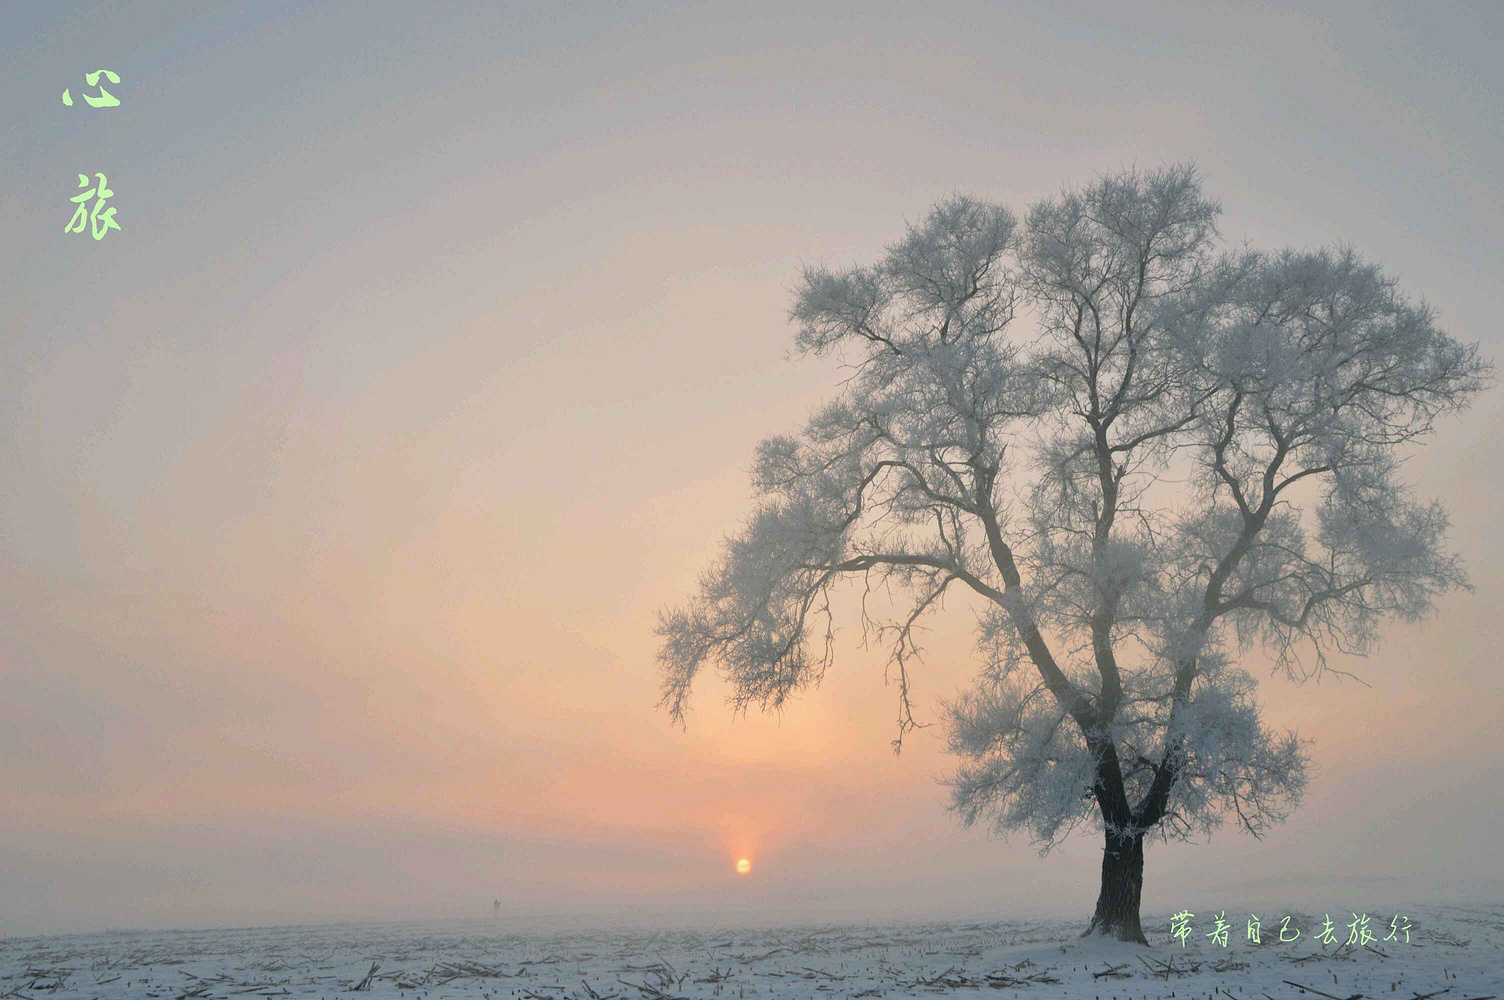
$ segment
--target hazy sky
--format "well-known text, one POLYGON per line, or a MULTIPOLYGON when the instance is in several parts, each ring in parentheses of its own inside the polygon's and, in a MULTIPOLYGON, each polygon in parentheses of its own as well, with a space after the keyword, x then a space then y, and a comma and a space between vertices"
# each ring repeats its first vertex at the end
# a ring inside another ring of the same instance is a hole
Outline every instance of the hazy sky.
MULTIPOLYGON (((751 509, 746 470, 761 437, 792 430, 837 387, 835 362, 787 361, 790 293, 802 263, 867 263, 943 195, 968 192, 1015 208, 1129 165, 1196 160, 1231 244, 1311 247, 1346 239, 1438 309, 1445 329, 1499 359, 1503 262, 1504 4, 1252 4, 618 4, 0 4, 0 730, 0 932, 489 914, 494 896, 514 923, 545 914, 773 919, 1051 913, 1089 917, 1098 886, 1097 834, 1041 859, 1023 835, 1006 844, 947 817, 939 725, 891 753, 897 695, 846 613, 834 670, 781 717, 730 718, 718 680, 699 684, 687 733, 658 712, 653 611, 685 600, 720 542, 751 509), (120 232, 65 235, 78 173, 106 172, 120 232), (109 68, 116 109, 88 108, 84 73, 109 68)), ((1396 894, 1428 899, 1504 891, 1498 848, 1504 594, 1498 522, 1504 389, 1443 426, 1405 467, 1420 496, 1447 501, 1476 591, 1449 595, 1426 626, 1397 626, 1370 660, 1344 664, 1372 684, 1295 685, 1257 670, 1270 724, 1318 739, 1307 804, 1262 843, 1227 828, 1208 843, 1148 848, 1144 909, 1294 902, 1335 912, 1396 894)), ((915 690, 923 720, 972 676, 970 612, 957 600, 931 631, 915 690)))

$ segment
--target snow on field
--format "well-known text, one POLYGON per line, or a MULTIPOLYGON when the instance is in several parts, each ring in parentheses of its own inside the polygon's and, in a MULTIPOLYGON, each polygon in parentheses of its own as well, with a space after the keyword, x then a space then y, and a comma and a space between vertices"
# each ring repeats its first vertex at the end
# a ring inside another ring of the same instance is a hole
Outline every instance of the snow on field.
POLYGON ((226 1000, 239 996, 337 996, 354 992, 411 1000, 482 1000, 696 998, 897 997, 990 990, 1014 997, 1113 1000, 1256 998, 1328 1000, 1477 1000, 1504 994, 1504 906, 1416 906, 1399 910, 1410 922, 1410 943, 1386 941, 1391 913, 1371 918, 1377 940, 1362 947, 1344 945, 1351 915, 1332 913, 1338 944, 1323 947, 1315 940, 1324 914, 1297 914, 1288 927, 1302 930, 1298 941, 1280 945, 1278 917, 1264 916, 1261 946, 1246 939, 1247 914, 1226 916, 1232 927, 1226 948, 1205 937, 1212 919, 1199 914, 1184 945, 1169 934, 1171 914, 1144 915, 1151 948, 1079 936, 1082 921, 813 926, 773 929, 619 930, 518 933, 503 919, 394 924, 333 924, 197 931, 114 932, 0 939, 0 1000, 51 1000, 56 997, 226 1000))

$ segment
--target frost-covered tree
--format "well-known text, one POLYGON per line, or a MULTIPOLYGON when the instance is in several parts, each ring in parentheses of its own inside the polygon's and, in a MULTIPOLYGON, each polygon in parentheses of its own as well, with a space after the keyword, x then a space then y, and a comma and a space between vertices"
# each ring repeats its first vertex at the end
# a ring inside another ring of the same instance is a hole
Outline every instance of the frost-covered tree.
POLYGON ((1192 166, 1116 175, 1033 206, 1021 223, 1007 208, 957 196, 938 205, 873 267, 806 269, 791 312, 800 354, 840 352, 856 371, 797 436, 770 437, 759 446, 752 477, 758 505, 684 607, 659 613, 664 706, 681 725, 695 675, 714 660, 733 687, 733 707, 773 709, 821 678, 832 657, 829 588, 851 574, 907 589, 913 606, 890 625, 861 621, 889 644, 900 690, 899 740, 915 725, 908 693, 916 623, 956 586, 978 599, 978 685, 943 707, 958 768, 950 781, 953 809, 967 825, 988 818, 997 831, 1027 830, 1046 852, 1082 822, 1104 833, 1100 896, 1088 930, 1146 943, 1139 919, 1144 839, 1208 833, 1228 817, 1256 837, 1298 803, 1306 782, 1306 740, 1266 730, 1238 656, 1260 647, 1292 678, 1320 675, 1328 652, 1365 653, 1387 619, 1420 620, 1441 591, 1468 585, 1459 560, 1443 549, 1448 517, 1440 505, 1418 503, 1398 477, 1397 449, 1430 432, 1438 415, 1460 411, 1492 380, 1492 366, 1437 327, 1432 309, 1410 302, 1381 270, 1348 250, 1219 253, 1216 204, 1205 196, 1192 166))

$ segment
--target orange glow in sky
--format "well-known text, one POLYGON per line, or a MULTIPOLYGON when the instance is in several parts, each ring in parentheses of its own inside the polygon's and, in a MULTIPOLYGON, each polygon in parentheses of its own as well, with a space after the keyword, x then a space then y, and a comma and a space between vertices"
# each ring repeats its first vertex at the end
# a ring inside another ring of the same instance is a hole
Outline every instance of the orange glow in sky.
MULTIPOLYGON (((864 643, 863 622, 903 621, 915 595, 848 577, 832 591, 832 671, 778 710, 735 712, 734 688, 714 662, 696 682, 684 730, 663 709, 657 612, 682 607, 762 499, 748 475, 769 435, 796 435, 843 391, 853 357, 798 352, 789 311, 804 266, 867 266, 949 192, 974 196, 1016 211, 1120 169, 1194 159, 1223 210, 1224 250, 1355 244, 1454 337, 1503 358, 1504 202, 1486 164, 1504 158, 1501 75, 1483 71, 1503 6, 1387 4, 1377 15, 1211 4, 1151 14, 1105 4, 1086 19, 1050 4, 899 7, 849 30, 862 5, 727 5, 694 19, 663 3, 553 17, 540 5, 206 4, 188 19, 122 5, 1 4, 0 87, 40 95, 8 120, 0 188, 0 248, 0 828, 0 935, 357 920, 661 921, 792 922, 1090 916, 1100 887, 1101 835, 1083 828, 1047 856, 952 813, 943 707, 981 679, 978 620, 991 601, 956 581, 923 618, 925 660, 906 676, 920 730, 893 753, 899 692, 889 633, 864 643), (74 171, 106 172, 122 232, 64 235, 74 171), (64 107, 58 95, 105 64, 119 108, 64 107), (190 136, 179 125, 203 114, 203 79, 228 79, 235 98, 190 136), (1216 65, 1186 55, 1240 39, 1216 65), (994 57, 998 37, 1047 40, 994 57), (109 59, 71 61, 105 34, 109 59), (775 859, 753 882, 751 852, 775 859), (856 156, 879 133, 884 156, 856 156), (1061 53, 1091 53, 1058 74, 1061 53)), ((1230 820, 1213 837, 1155 845, 1144 908, 1360 906, 1365 894, 1504 893, 1504 869, 1476 831, 1504 826, 1504 799, 1476 794, 1504 771, 1491 705, 1504 704, 1504 562, 1495 529, 1504 390, 1493 388, 1414 451, 1399 477, 1451 511, 1447 540, 1477 589, 1439 596, 1433 620, 1383 623, 1371 657, 1340 660, 1365 683, 1294 684, 1259 650, 1242 655, 1270 731, 1318 739, 1309 797, 1261 842, 1230 820)), ((1023 423, 1000 496, 1029 495, 1034 428, 1023 423)), ((1041 317, 1022 309, 1006 342, 1033 351, 1041 317)), ((808 655, 822 656, 824 617, 812 608, 808 655)))

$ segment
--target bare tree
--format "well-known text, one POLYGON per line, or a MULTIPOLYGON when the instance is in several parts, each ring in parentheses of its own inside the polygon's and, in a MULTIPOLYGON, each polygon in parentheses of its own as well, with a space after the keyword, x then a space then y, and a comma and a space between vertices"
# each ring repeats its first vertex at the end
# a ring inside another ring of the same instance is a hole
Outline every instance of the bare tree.
POLYGON ((1208 833, 1229 816, 1255 837, 1298 805, 1306 780, 1307 740, 1266 731, 1237 656, 1261 646, 1291 678, 1320 675, 1328 652, 1365 653, 1387 618, 1422 619, 1440 592, 1468 585, 1459 560, 1444 551, 1445 510, 1416 502, 1398 476, 1396 449, 1430 432, 1437 415, 1463 410, 1492 381, 1493 367, 1439 329, 1428 306, 1411 304, 1382 272, 1350 250, 1218 253, 1217 204, 1205 198, 1193 166, 1115 175, 1033 206, 1022 223, 1005 208, 958 196, 938 205, 873 267, 806 270, 791 313, 800 354, 840 351, 856 370, 837 399, 814 413, 801 435, 772 437, 759 445, 752 479, 759 505, 682 608, 659 613, 663 705, 681 726, 695 674, 715 660, 733 687, 732 707, 773 709, 821 678, 832 657, 829 588, 851 574, 908 588, 912 610, 893 624, 873 626, 889 645, 900 698, 899 739, 914 726, 908 680, 916 624, 954 584, 978 597, 978 685, 943 708, 953 753, 952 808, 967 826, 986 816, 999 832, 1026 829, 1046 852, 1083 821, 1104 834, 1101 892, 1088 930, 1146 944, 1139 918, 1144 839, 1208 833), (821 653, 811 656, 809 639, 822 614, 821 653))

